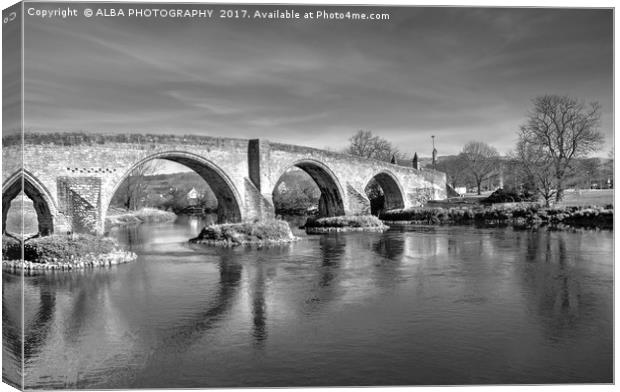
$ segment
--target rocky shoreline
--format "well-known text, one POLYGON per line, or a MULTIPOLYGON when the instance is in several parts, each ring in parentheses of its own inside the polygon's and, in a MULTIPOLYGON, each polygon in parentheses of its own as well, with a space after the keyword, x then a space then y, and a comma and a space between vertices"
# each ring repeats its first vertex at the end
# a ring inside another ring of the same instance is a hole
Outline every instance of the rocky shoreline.
POLYGON ((419 224, 442 225, 509 225, 517 227, 529 227, 552 226, 562 228, 582 228, 613 229, 613 206, 599 207, 575 207, 547 208, 534 205, 518 205, 484 208, 415 208, 404 210, 393 210, 382 214, 381 219, 388 224, 419 224))
POLYGON ((267 239, 263 240, 245 241, 220 240, 206 239, 190 239, 190 243, 195 244, 200 244, 205 245, 225 247, 246 246, 254 246, 258 247, 269 246, 276 246, 289 244, 296 241, 300 241, 300 237, 293 237, 292 239, 280 240, 275 240, 267 239))
POLYGON ((40 263, 26 260, 3 260, 2 265, 4 270, 12 271, 21 271, 22 269, 26 271, 51 270, 67 271, 71 270, 84 269, 99 267, 109 267, 114 265, 128 263, 136 260, 137 256, 135 253, 121 250, 98 255, 94 254, 85 255, 80 257, 71 257, 66 259, 60 258, 55 258, 44 263, 40 263))
POLYGON ((338 232, 382 232, 388 230, 390 227, 377 217, 372 215, 361 215, 357 216, 340 216, 316 218, 309 218, 304 226, 307 234, 318 234, 338 232))
POLYGON ((138 258, 135 253, 122 249, 114 239, 85 234, 75 234, 73 235, 55 235, 33 238, 22 241, 5 235, 2 240, 3 259, 2 264, 4 270, 15 272, 24 270, 29 271, 54 270, 61 271, 88 269, 98 267, 107 267, 134 261, 138 258))
POLYGON ((239 246, 255 246, 284 245, 299 240, 299 237, 294 236, 287 222, 280 220, 270 220, 266 221, 220 224, 209 225, 202 229, 198 236, 189 240, 189 243, 228 247, 239 246))
POLYGON ((178 217, 175 213, 152 208, 143 208, 136 211, 124 211, 119 213, 117 210, 115 214, 108 215, 105 220, 105 226, 109 227, 131 225, 136 225, 144 223, 159 223, 172 222, 178 217))
POLYGON ((307 234, 323 234, 328 233, 351 232, 383 232, 389 229, 389 225, 384 225, 380 227, 306 227, 305 229, 307 234))

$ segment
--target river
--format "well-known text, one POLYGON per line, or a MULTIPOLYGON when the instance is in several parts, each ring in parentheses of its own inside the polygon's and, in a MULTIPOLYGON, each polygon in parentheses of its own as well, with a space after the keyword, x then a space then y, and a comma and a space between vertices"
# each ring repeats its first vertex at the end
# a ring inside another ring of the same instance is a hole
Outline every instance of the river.
MULTIPOLYGON (((201 221, 182 219, 173 224, 150 224, 112 230, 111 235, 140 255, 135 263, 88 271, 48 273, 24 278, 25 378, 26 388, 129 388, 390 385, 613 382, 613 233, 604 231, 563 232, 444 226, 396 226, 384 233, 356 233, 308 236, 291 245, 262 248, 216 248, 186 243, 199 232, 201 221)), ((10 363, 21 355, 18 333, 21 284, 19 277, 3 273, 3 337, 15 343, 3 345, 3 374, 14 377, 18 369, 10 363)))

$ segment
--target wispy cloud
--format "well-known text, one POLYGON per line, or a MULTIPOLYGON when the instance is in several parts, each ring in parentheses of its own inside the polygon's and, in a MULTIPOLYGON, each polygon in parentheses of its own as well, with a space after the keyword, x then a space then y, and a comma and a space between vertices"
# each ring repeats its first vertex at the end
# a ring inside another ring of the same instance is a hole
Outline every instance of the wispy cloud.
POLYGON ((184 20, 139 21, 117 18, 46 20, 26 24, 26 114, 29 128, 103 131, 108 132, 182 132, 261 138, 320 147, 344 148, 350 135, 360 129, 368 129, 398 144, 405 152, 429 155, 431 134, 436 135, 441 154, 455 154, 468 140, 477 139, 493 142, 503 153, 513 148, 515 134, 534 96, 546 93, 561 93, 601 102, 604 108, 603 131, 609 141, 612 136, 612 15, 610 10, 429 8, 403 7, 391 10, 392 20, 380 23, 300 22, 214 21, 210 23, 197 23, 184 20))

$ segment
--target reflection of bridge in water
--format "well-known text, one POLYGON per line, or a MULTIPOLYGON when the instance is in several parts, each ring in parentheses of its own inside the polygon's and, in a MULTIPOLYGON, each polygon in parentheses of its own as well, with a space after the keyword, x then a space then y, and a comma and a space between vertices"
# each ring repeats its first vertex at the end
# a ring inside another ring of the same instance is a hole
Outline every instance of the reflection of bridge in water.
POLYGON ((306 147, 282 144, 256 139, 252 140, 191 136, 131 135, 82 135, 60 134, 53 137, 30 134, 26 134, 22 152, 21 139, 5 137, 3 141, 3 232, 6 227, 6 216, 11 202, 22 190, 33 202, 38 217, 39 231, 43 235, 63 231, 86 231, 93 228, 101 233, 110 201, 122 182, 139 166, 153 159, 165 159, 185 165, 199 174, 209 185, 216 195, 218 204, 217 214, 219 222, 233 222, 274 216, 272 194, 282 175, 292 167, 300 168, 311 176, 320 190, 319 214, 323 216, 352 215, 370 212, 370 204, 364 190, 371 180, 377 181, 385 193, 384 209, 401 208, 419 205, 430 199, 444 199, 446 195, 446 178, 444 173, 433 171, 423 171, 375 160, 306 147))
MULTIPOLYGON (((599 244, 592 238, 563 233, 514 231, 485 231, 455 227, 424 227, 414 232, 394 230, 385 233, 330 235, 321 236, 303 246, 295 245, 258 251, 237 249, 209 250, 210 263, 188 251, 190 260, 159 263, 138 263, 121 266, 123 273, 113 268, 84 273, 48 274, 27 278, 25 282, 27 296, 25 312, 24 361, 33 367, 40 356, 62 342, 71 355, 87 346, 89 354, 100 350, 94 339, 104 345, 121 339, 126 350, 132 354, 129 368, 115 370, 123 379, 140 370, 148 374, 160 371, 173 347, 175 355, 188 355, 219 336, 234 336, 234 343, 261 350, 280 343, 291 325, 304 328, 292 320, 306 319, 315 324, 302 331, 312 337, 324 338, 316 329, 324 323, 323 314, 335 315, 369 302, 394 294, 408 304, 406 309, 424 312, 430 304, 442 305, 439 315, 458 314, 459 309, 488 311, 499 303, 510 304, 534 316, 540 332, 550 339, 587 332, 584 328, 591 315, 611 314, 611 301, 601 296, 606 289, 592 292, 582 286, 592 277, 582 263, 592 264, 591 260, 578 260, 578 249, 595 249, 599 244), (169 278, 187 283, 194 290, 190 295, 184 287, 170 292, 169 278), (172 294, 182 298, 173 305, 153 305, 172 294), (503 298, 492 298, 492 293, 503 293, 503 298), (416 294, 402 298, 399 293, 416 294), (168 270, 179 274, 169 277, 168 270), (507 241, 515 245, 507 250, 507 241), (230 325, 237 327, 231 335, 230 325), (128 306, 125 298, 133 298, 128 306), (154 264, 156 269, 143 267, 154 264), (193 284, 204 281, 204 286, 193 284)), ((10 308, 12 293, 22 290, 10 274, 4 277, 4 305, 9 305, 3 316, 5 336, 16 338, 4 349, 18 358, 23 354, 19 332, 20 315, 10 308)), ((79 387, 79 383, 70 377, 48 381, 55 387, 79 387)), ((69 373, 102 365, 98 363, 74 364, 69 373)), ((32 368, 28 377, 33 381, 40 375, 32 368)))

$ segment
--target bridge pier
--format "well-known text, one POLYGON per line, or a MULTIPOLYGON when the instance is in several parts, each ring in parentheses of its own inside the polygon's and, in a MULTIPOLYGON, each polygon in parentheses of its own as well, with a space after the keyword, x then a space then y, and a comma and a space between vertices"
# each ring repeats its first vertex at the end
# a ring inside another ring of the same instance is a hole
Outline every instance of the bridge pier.
POLYGON ((218 219, 223 222, 246 221, 274 217, 273 192, 280 178, 292 167, 297 167, 310 175, 321 191, 319 206, 320 214, 326 216, 364 214, 370 213, 370 203, 365 193, 366 186, 374 179, 386 193, 385 208, 409 207, 419 205, 430 199, 442 199, 446 197, 446 174, 428 170, 422 170, 334 152, 255 139, 251 140, 185 135, 108 135, 84 134, 78 139, 72 134, 43 134, 25 133, 22 145, 21 139, 3 139, 3 221, 9 208, 4 200, 10 201, 22 190, 22 172, 25 192, 35 203, 40 223, 39 231, 44 234, 64 232, 68 231, 102 233, 109 203, 120 185, 137 167, 153 159, 165 159, 185 165, 200 175, 212 188, 218 199, 218 219))

